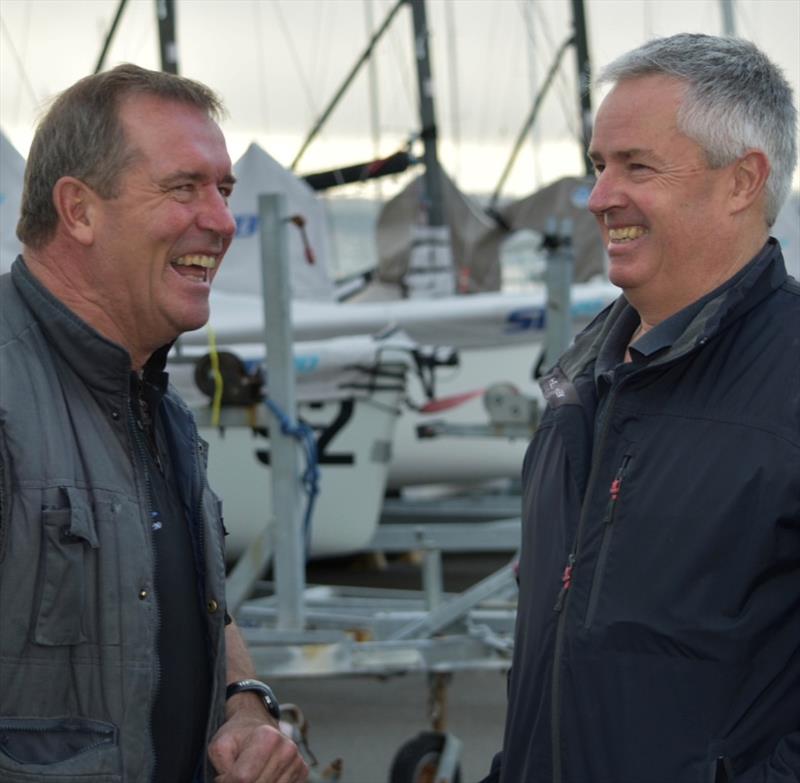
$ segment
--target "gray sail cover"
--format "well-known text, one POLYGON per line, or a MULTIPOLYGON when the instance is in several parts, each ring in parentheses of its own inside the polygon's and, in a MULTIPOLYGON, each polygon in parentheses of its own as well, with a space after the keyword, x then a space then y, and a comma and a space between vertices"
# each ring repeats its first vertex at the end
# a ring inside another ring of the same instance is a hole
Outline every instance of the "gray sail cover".
MULTIPOLYGON (((446 173, 442 172, 445 217, 450 229, 454 264, 456 269, 458 290, 463 293, 499 290, 501 282, 500 251, 502 243, 515 231, 526 228, 544 234, 552 217, 559 223, 567 218, 572 222, 575 253, 575 282, 584 282, 605 271, 605 255, 600 234, 587 205, 592 179, 575 177, 565 177, 528 196, 503 206, 498 212, 510 229, 503 228, 472 199, 461 192, 446 173)), ((377 222, 378 278, 383 283, 400 284, 408 268, 412 242, 412 225, 419 220, 423 180, 420 176, 384 205, 377 222)))
MULTIPOLYGON (((460 191, 446 173, 442 170, 442 184, 445 218, 450 230, 451 244, 459 291, 499 291, 501 279, 499 264, 499 247, 505 232, 499 232, 496 223, 471 199, 460 191), (481 254, 475 252, 480 247, 481 254)), ((376 232, 378 255, 378 279, 384 283, 400 285, 408 269, 413 238, 413 226, 420 222, 423 179, 421 175, 384 205, 378 217, 376 232)))

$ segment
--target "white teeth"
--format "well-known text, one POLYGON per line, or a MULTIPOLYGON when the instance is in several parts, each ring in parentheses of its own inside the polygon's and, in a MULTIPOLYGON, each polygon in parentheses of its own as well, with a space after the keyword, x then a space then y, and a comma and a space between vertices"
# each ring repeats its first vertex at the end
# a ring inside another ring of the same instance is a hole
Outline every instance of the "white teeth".
POLYGON ((615 228, 609 228, 608 233, 609 239, 616 242, 623 242, 638 238, 646 234, 647 230, 640 226, 625 226, 627 227, 615 228))
POLYGON ((173 264, 183 266, 199 266, 208 269, 214 269, 216 266, 216 259, 214 256, 195 254, 189 254, 177 258, 172 261, 173 264))

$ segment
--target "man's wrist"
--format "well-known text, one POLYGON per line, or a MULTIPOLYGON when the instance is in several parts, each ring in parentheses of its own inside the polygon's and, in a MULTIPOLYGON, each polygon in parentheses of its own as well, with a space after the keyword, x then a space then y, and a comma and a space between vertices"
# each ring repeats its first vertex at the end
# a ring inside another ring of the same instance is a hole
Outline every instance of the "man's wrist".
POLYGON ((280 708, 279 703, 272 689, 264 683, 253 679, 245 679, 229 683, 226 688, 227 711, 230 717, 233 712, 244 710, 251 712, 255 715, 261 716, 265 713, 277 726, 280 718, 280 708))

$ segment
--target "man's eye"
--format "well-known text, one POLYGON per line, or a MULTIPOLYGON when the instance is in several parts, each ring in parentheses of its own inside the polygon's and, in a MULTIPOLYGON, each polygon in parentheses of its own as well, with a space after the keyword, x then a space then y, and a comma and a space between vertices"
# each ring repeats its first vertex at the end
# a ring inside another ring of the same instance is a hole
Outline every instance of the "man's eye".
POLYGON ((593 169, 594 167, 594 171, 595 175, 597 175, 603 172, 605 168, 605 165, 601 163, 595 163, 593 169))
POLYGON ((193 193, 195 188, 193 183, 183 183, 171 187, 171 191, 178 197, 182 199, 186 199, 188 197, 193 193))

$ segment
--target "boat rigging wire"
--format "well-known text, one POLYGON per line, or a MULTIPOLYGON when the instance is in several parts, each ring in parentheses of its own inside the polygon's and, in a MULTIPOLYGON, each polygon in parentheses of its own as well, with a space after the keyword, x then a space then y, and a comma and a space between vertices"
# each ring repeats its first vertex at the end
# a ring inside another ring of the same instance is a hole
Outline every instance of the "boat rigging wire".
MULTIPOLYGON (((489 53, 497 51, 498 47, 496 42, 500 12, 491 14, 488 32, 484 40, 485 45, 483 61, 490 62, 489 53)), ((488 95, 493 97, 497 96, 497 74, 490 68, 482 68, 483 77, 480 94, 484 97, 488 95)), ((483 110, 481 112, 475 135, 478 142, 483 143, 487 141, 488 133, 487 123, 493 111, 483 110)))
POLYGON ((414 67, 410 53, 410 48, 404 40, 401 44, 397 39, 401 34, 396 30, 390 30, 387 35, 389 42, 388 46, 395 61, 394 73, 399 77, 407 103, 407 108, 412 112, 417 110, 416 103, 417 99, 413 83, 415 79, 412 75, 414 67))
POLYGON ((117 9, 108 32, 106 36, 93 73, 96 74, 100 73, 103 69, 108 51, 109 50, 128 0, 120 0, 117 9))
POLYGON ((284 17, 280 0, 272 4, 292 60, 296 70, 306 98, 312 117, 318 115, 318 110, 309 81, 302 66, 302 62, 294 42, 294 39, 284 17))
MULTIPOLYGON (((561 105, 564 119, 571 137, 580 143, 581 141, 581 133, 576 123, 575 113, 569 98, 573 93, 573 88, 568 84, 567 75, 563 72, 558 72, 558 88, 556 92, 561 105)), ((549 22, 541 3, 533 3, 534 9, 539 18, 538 21, 539 25, 544 32, 544 39, 548 42, 554 41, 551 31, 549 22)))
MULTIPOLYGON (((368 94, 370 114, 370 125, 372 141, 372 156, 376 159, 380 157, 381 136, 380 127, 380 111, 377 64, 376 58, 370 57, 367 64, 368 78, 368 94)), ((368 37, 374 27, 373 14, 373 0, 363 0, 365 31, 368 37)), ((375 179, 374 185, 376 199, 380 201, 382 196, 381 184, 379 179, 375 179)))
POLYGON ((267 87, 265 77, 268 72, 264 46, 263 23, 261 11, 262 3, 258 0, 253 0, 252 5, 254 17, 253 29, 255 33, 255 51, 257 64, 256 73, 262 127, 269 128, 269 103, 267 97, 267 87))
POLYGON ((495 210, 503 187, 512 169, 518 154, 535 121, 544 98, 559 68, 563 56, 569 47, 575 43, 575 37, 571 34, 561 45, 536 97, 530 112, 520 132, 504 169, 496 186, 489 203, 489 210, 495 210))
POLYGON ((17 65, 19 71, 21 82, 26 89, 35 106, 39 106, 40 102, 32 85, 28 77, 26 69, 22 60, 14 45, 13 40, 6 26, 0 16, 0 30, 2 32, 13 58, 17 65))
POLYGON ((407 0, 398 0, 378 30, 371 38, 366 48, 350 71, 339 89, 331 100, 321 116, 307 136, 300 149, 290 165, 290 170, 295 171, 300 160, 311 142, 319 132, 345 92, 362 65, 370 57, 377 42, 389 26, 400 8, 406 4, 407 0))
POLYGON ((446 32, 445 38, 447 53, 450 111, 450 121, 455 164, 451 175, 456 183, 459 181, 461 165, 461 137, 460 114, 460 96, 458 76, 458 53, 457 44, 458 40, 456 29, 454 10, 454 0, 447 0, 444 5, 446 32))

